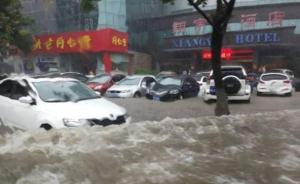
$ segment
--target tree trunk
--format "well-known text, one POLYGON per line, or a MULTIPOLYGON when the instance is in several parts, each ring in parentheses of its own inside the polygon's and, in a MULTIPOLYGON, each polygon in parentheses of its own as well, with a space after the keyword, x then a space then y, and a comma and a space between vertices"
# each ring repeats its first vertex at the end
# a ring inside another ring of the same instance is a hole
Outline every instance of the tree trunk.
POLYGON ((223 39, 224 33, 225 31, 218 25, 213 25, 212 40, 212 47, 211 45, 212 51, 212 66, 216 90, 217 101, 215 109, 215 115, 217 116, 226 115, 230 114, 228 104, 228 99, 227 95, 223 86, 221 68, 221 52, 223 39))

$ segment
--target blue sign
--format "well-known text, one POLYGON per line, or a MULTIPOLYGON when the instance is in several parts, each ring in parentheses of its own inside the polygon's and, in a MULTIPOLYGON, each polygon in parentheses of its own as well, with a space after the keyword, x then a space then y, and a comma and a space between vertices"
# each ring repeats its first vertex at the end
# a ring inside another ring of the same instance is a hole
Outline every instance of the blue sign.
MULTIPOLYGON (((234 44, 239 45, 253 44, 270 43, 272 43, 281 42, 278 32, 266 32, 260 33, 256 32, 252 33, 242 33, 233 35, 233 40, 229 43, 225 41, 224 45, 228 44, 230 45, 234 44)), ((170 48, 174 49, 179 48, 193 48, 210 47, 211 45, 211 38, 209 37, 192 37, 188 38, 179 38, 171 39, 170 42, 170 48)))
POLYGON ((193 37, 195 38, 188 38, 176 39, 172 39, 171 42, 171 48, 193 48, 206 47, 210 47, 211 45, 211 39, 209 38, 197 38, 193 37))
POLYGON ((269 32, 265 33, 251 33, 237 34, 235 37, 235 43, 240 45, 241 44, 245 44, 262 43, 269 43, 280 42, 280 39, 277 33, 275 32, 269 32))

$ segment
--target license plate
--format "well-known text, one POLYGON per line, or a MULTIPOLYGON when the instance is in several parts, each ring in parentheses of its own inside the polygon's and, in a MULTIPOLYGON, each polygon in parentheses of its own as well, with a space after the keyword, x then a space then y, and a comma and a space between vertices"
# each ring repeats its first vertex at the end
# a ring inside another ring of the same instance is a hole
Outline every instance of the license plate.
POLYGON ((159 96, 155 96, 154 95, 153 100, 158 101, 160 101, 160 97, 159 96))

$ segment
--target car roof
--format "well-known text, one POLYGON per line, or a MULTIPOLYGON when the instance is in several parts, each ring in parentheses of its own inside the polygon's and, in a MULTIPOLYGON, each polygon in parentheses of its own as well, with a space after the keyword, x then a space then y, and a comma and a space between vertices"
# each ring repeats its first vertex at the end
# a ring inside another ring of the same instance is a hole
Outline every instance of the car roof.
POLYGON ((5 79, 2 81, 9 80, 13 80, 17 81, 28 80, 26 81, 33 83, 31 82, 36 82, 51 81, 55 82, 56 81, 77 81, 76 79, 68 78, 61 78, 57 77, 59 78, 43 77, 38 77, 36 78, 31 76, 25 75, 18 75, 16 76, 12 76, 5 79))
POLYGON ((261 76, 261 77, 267 75, 280 75, 284 76, 289 77, 287 74, 283 73, 269 72, 264 72, 266 73, 262 73, 261 76))
POLYGON ((284 71, 292 71, 290 69, 278 68, 274 69, 269 70, 271 71, 275 71, 279 70, 284 71))
POLYGON ((245 68, 243 66, 239 65, 222 65, 221 68, 245 68))
POLYGON ((150 77, 155 78, 155 76, 151 75, 129 75, 125 77, 128 78, 137 78, 150 77))

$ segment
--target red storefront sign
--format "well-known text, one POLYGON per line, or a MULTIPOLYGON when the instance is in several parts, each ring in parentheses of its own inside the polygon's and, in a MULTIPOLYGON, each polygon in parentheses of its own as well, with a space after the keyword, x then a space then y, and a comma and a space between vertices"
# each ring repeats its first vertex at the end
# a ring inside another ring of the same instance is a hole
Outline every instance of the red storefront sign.
POLYGON ((104 29, 102 30, 91 31, 77 32, 68 32, 59 34, 47 35, 35 36, 34 40, 33 51, 34 54, 53 53, 53 54, 66 53, 92 52, 111 52, 128 53, 128 33, 121 32, 111 29, 104 29))

